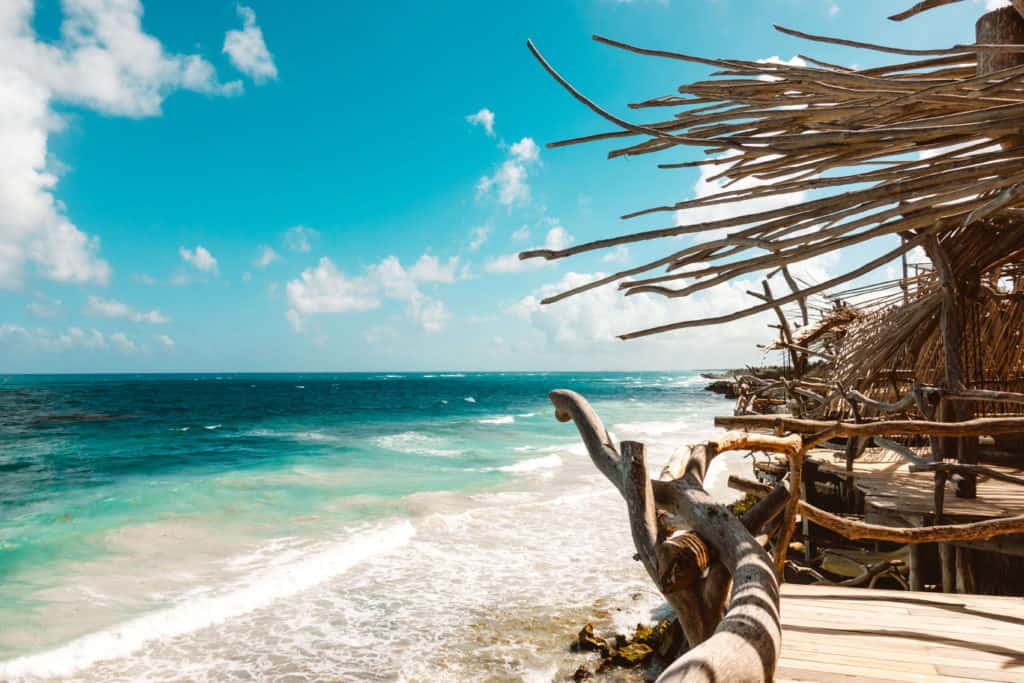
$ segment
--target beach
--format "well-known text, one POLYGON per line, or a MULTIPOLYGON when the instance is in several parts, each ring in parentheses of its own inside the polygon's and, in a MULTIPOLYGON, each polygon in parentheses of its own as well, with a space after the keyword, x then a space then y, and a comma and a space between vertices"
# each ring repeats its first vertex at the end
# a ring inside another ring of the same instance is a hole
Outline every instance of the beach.
MULTIPOLYGON (((656 465, 683 443, 698 441, 712 430, 711 416, 729 408, 729 402, 703 391, 704 379, 691 373, 497 373, 7 378, 3 387, 4 510, 1 541, 0 680, 442 680, 547 681, 567 675, 587 656, 570 654, 568 646, 583 622, 621 631, 653 618, 663 602, 633 554, 623 502, 587 458, 573 426, 555 422, 545 392, 567 386, 589 395, 615 438, 644 441, 656 465)), ((724 492, 724 467, 743 463, 723 460, 709 475, 709 488, 724 492)))

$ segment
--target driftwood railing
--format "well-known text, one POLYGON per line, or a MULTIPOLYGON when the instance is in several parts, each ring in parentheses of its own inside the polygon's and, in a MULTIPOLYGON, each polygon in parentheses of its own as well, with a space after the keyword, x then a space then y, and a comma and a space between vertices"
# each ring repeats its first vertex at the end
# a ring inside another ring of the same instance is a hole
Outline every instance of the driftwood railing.
POLYGON ((626 441, 616 448, 596 413, 582 396, 564 389, 549 394, 559 421, 574 421, 593 463, 625 498, 637 556, 678 617, 690 648, 664 671, 658 681, 757 682, 772 680, 781 645, 778 578, 773 562, 756 535, 791 502, 787 490, 778 486, 740 519, 712 499, 702 486, 709 463, 722 451, 755 449, 791 454, 800 450, 800 437, 780 437, 732 432, 680 452, 653 482, 648 474, 644 444, 626 441))
MULTIPOLYGON (((667 668, 658 681, 770 681, 780 649, 779 586, 798 516, 852 540, 869 539, 910 545, 980 541, 1024 531, 1024 515, 963 524, 937 524, 919 527, 894 527, 872 524, 831 513, 801 500, 803 466, 806 453, 832 438, 896 435, 963 436, 1024 431, 1024 418, 982 418, 956 423, 919 420, 881 420, 853 423, 800 419, 785 415, 755 415, 716 418, 716 425, 728 428, 775 430, 775 434, 731 430, 697 445, 679 449, 655 481, 649 475, 644 444, 625 440, 617 449, 596 413, 582 396, 566 389, 549 394, 559 421, 574 421, 593 463, 621 493, 626 503, 636 555, 679 618, 690 649, 667 668), (741 519, 713 500, 702 486, 709 465, 716 456, 727 451, 756 451, 783 455, 788 463, 788 482, 774 487, 731 476, 729 486, 760 499, 741 519)), ((925 460, 917 464, 942 478, 967 466, 925 460)), ((856 582, 869 581, 887 566, 870 567, 856 582)), ((999 471, 971 465, 973 473, 991 475, 999 471)), ((1022 478, 1006 475, 1001 480, 1024 485, 1022 478)))

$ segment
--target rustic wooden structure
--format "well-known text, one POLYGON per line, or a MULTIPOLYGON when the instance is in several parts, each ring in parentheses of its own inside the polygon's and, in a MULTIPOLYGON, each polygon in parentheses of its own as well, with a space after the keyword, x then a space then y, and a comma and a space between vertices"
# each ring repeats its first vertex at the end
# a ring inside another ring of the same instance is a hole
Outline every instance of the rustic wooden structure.
MULTIPOLYGON (((1013 487, 1024 484, 1022 475, 979 460, 979 439, 1024 435, 1024 125, 1024 0, 981 16, 973 43, 932 50, 913 50, 777 29, 794 37, 905 57, 895 64, 858 69, 804 57, 801 65, 701 57, 638 47, 596 36, 596 41, 634 53, 716 68, 713 79, 682 85, 677 93, 629 105, 639 110, 675 111, 657 122, 633 123, 604 110, 573 87, 529 44, 538 61, 569 93, 618 129, 552 144, 558 146, 603 140, 630 141, 609 156, 635 156, 698 147, 706 158, 662 162, 665 169, 715 165, 725 189, 715 194, 636 211, 623 217, 631 220, 770 197, 807 196, 772 208, 699 223, 657 227, 560 249, 526 251, 519 257, 556 259, 630 243, 691 235, 704 238, 684 247, 673 240, 665 255, 547 298, 545 305, 613 283, 626 294, 681 298, 743 277, 764 276, 755 305, 720 316, 677 322, 624 333, 623 340, 775 313, 780 335, 778 347, 789 353, 796 376, 767 382, 753 377, 748 390, 779 415, 736 415, 717 422, 735 432, 680 452, 656 481, 648 477, 643 445, 626 442, 617 449, 584 399, 564 389, 551 394, 559 420, 574 420, 595 465, 621 492, 627 504, 638 558, 681 618, 691 649, 666 671, 661 680, 770 681, 779 664, 779 583, 798 521, 812 522, 849 539, 872 539, 909 545, 912 588, 923 588, 920 570, 925 544, 938 544, 944 588, 970 590, 971 565, 961 547, 1024 534, 1024 512, 963 521, 949 514, 948 498, 975 499, 980 477, 1013 487), (815 448, 836 440, 845 442, 837 475, 847 481, 851 504, 867 493, 856 459, 868 449, 885 448, 904 461, 908 478, 891 476, 879 491, 898 496, 900 488, 930 478, 931 510, 907 526, 873 522, 824 510, 802 499, 815 448), (762 499, 741 521, 711 500, 701 486, 703 474, 715 454, 738 449, 778 454, 786 481, 773 489, 740 479, 733 484, 762 499), (802 282, 789 271, 796 263, 871 241, 881 254, 818 284, 802 282), (926 252, 931 266, 887 283, 854 282, 916 249, 926 252), (861 302, 846 311, 835 293, 843 287, 861 302), (812 324, 810 314, 831 292, 827 315, 812 324), (824 362, 826 372, 807 375, 812 358, 824 362), (788 292, 774 292, 769 281, 780 275, 788 292), (791 324, 786 308, 795 306, 800 324, 791 324)), ((959 0, 925 0, 891 19, 902 20, 959 0)))

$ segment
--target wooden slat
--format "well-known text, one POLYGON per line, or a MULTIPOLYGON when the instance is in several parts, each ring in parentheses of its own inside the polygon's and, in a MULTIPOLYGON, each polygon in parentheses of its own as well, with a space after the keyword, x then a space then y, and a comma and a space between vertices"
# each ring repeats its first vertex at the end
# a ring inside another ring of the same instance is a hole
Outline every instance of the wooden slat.
POLYGON ((989 596, 938 594, 785 584, 782 591, 783 648, 775 681, 790 681, 890 683, 896 681, 912 681, 917 683, 994 682, 1024 681, 1024 599, 989 596))

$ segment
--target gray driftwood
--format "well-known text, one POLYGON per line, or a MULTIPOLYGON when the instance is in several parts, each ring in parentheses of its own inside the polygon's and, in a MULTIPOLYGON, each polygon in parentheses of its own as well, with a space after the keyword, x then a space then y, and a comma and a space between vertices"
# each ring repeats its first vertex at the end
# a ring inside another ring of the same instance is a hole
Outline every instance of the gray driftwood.
POLYGON ((663 682, 702 681, 759 682, 772 680, 781 645, 778 581, 771 558, 754 535, 791 501, 785 489, 778 488, 749 511, 742 521, 710 497, 701 484, 709 463, 721 451, 745 448, 789 450, 799 437, 782 438, 733 432, 681 452, 666 467, 656 482, 648 475, 644 444, 624 441, 617 450, 597 414, 582 396, 569 390, 556 390, 549 394, 559 421, 573 420, 596 467, 611 481, 626 501, 637 556, 677 614, 691 649, 672 663, 658 679, 663 682))

